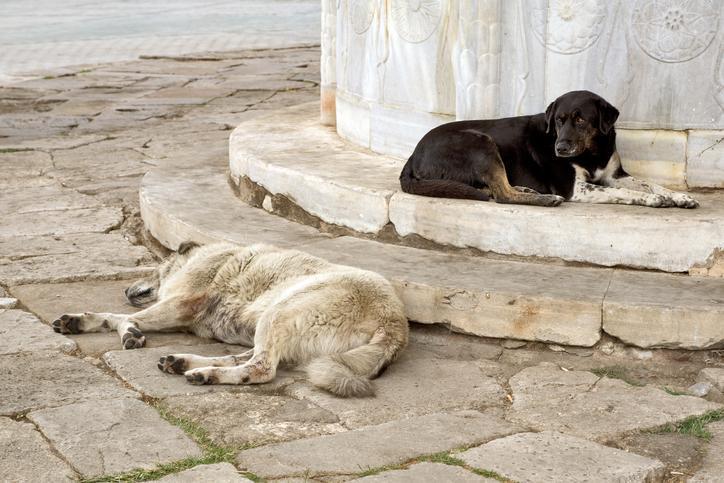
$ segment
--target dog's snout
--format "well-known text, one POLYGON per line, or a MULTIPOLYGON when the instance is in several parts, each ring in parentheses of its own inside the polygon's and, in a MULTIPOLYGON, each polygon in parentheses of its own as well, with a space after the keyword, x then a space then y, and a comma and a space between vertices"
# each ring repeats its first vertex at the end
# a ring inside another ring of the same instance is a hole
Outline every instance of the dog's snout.
POLYGON ((555 150, 557 155, 562 156, 566 156, 572 154, 574 150, 574 146, 572 142, 567 140, 560 140, 555 145, 555 150))

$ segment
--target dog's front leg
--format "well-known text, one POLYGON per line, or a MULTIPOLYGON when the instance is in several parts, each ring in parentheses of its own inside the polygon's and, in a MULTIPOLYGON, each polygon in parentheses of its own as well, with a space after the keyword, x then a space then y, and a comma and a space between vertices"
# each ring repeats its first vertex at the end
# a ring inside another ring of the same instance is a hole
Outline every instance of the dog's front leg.
POLYGON ((118 332, 124 349, 133 349, 143 347, 146 341, 143 331, 159 331, 186 327, 189 323, 189 314, 187 304, 179 297, 174 297, 156 303, 146 309, 133 314, 92 313, 74 314, 66 314, 54 321, 52 325, 55 331, 66 334, 73 334, 114 330, 118 332))
POLYGON ((653 207, 660 207, 669 206, 665 197, 661 195, 650 193, 646 193, 629 189, 596 185, 576 179, 573 194, 569 201, 577 202, 596 203, 616 204, 639 205, 653 207))
POLYGON ((700 205, 696 200, 687 194, 671 190, 656 184, 645 181, 629 176, 625 176, 620 178, 612 178, 604 180, 605 185, 612 187, 631 190, 663 196, 668 206, 676 206, 682 208, 695 208, 700 205))
POLYGON ((191 354, 173 354, 161 357, 157 365, 160 370, 172 374, 182 374, 192 369, 214 367, 231 367, 238 366, 248 361, 253 355, 253 349, 237 355, 231 355, 215 357, 208 357, 191 354))

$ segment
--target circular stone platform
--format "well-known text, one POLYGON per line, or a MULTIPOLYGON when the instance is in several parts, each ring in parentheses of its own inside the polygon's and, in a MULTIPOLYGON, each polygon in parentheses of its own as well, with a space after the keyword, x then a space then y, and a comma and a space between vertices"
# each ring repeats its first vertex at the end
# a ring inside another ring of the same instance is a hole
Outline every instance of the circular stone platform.
POLYGON ((398 177, 405 160, 380 155, 343 141, 332 128, 322 126, 318 121, 319 105, 313 103, 274 112, 244 123, 230 134, 230 168, 233 179, 247 178, 272 193, 285 196, 301 208, 325 222, 369 234, 378 234, 390 224, 400 236, 417 235, 438 244, 502 254, 535 257, 549 257, 604 266, 625 266, 673 272, 683 272, 713 264, 717 250, 724 250, 724 193, 696 194, 702 205, 697 210, 657 209, 635 206, 565 203, 556 209, 517 205, 500 205, 490 202, 438 199, 410 195, 400 192, 398 177))

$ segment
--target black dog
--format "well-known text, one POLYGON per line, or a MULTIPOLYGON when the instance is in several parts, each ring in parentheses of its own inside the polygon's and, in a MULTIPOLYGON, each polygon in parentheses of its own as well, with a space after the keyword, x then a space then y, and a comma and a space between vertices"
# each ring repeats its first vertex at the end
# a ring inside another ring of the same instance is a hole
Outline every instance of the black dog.
POLYGON ((403 192, 426 196, 487 201, 490 195, 499 203, 514 203, 557 207, 563 200, 598 203, 617 203, 661 207, 674 206, 693 208, 699 204, 687 195, 632 178, 623 170, 616 148, 615 122, 619 114, 618 110, 598 95, 587 91, 573 91, 563 95, 550 104, 545 113, 501 119, 451 122, 434 128, 421 139, 402 171, 400 181, 403 192))

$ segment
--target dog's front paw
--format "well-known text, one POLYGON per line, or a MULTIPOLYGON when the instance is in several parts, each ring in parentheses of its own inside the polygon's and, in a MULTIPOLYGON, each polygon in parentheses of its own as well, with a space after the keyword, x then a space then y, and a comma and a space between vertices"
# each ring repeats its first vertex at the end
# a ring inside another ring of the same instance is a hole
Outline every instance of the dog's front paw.
POLYGON ((168 355, 160 358, 157 367, 162 371, 171 374, 175 374, 180 375, 185 373, 188 365, 186 360, 182 357, 178 357, 173 355, 168 355))
POLYGON ((217 384, 218 380, 214 372, 215 372, 213 368, 199 368, 187 371, 184 375, 189 383, 196 385, 217 384))
POLYGON ((81 332, 80 328, 82 315, 74 315, 64 314, 59 318, 52 322, 52 327, 55 332, 63 334, 77 334, 81 332))
POLYGON ((546 202, 543 206, 554 207, 556 207, 562 204, 565 200, 566 199, 562 197, 557 195, 540 195, 545 198, 546 202))
POLYGON ((123 349, 131 349, 142 348, 145 344, 145 337, 141 331, 135 327, 128 327, 122 338, 123 349))
POLYGON ((674 193, 671 197, 672 202, 674 206, 681 208, 685 208, 690 209, 696 208, 700 205, 695 199, 688 195, 684 193, 674 193))

